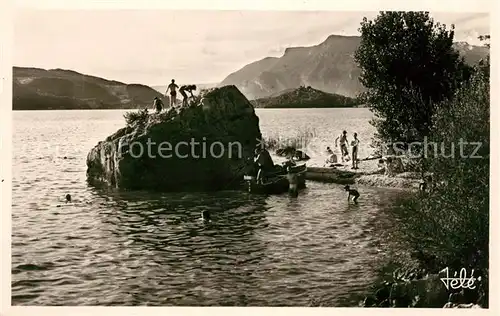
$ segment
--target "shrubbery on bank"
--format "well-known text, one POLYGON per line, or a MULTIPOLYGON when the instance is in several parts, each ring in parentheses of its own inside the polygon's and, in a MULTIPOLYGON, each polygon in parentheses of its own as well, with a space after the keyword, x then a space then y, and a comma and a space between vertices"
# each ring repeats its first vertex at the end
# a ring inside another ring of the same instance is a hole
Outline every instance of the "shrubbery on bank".
MULTIPOLYGON (((447 150, 443 153, 439 147, 439 155, 429 155, 422 159, 422 173, 429 172, 433 177, 427 180, 427 190, 405 198, 393 208, 397 224, 391 237, 399 242, 401 251, 391 259, 390 269, 375 286, 372 294, 366 297, 362 306, 405 307, 439 307, 457 304, 477 304, 483 307, 488 307, 489 231, 489 167, 490 161, 489 128, 490 122, 489 57, 473 68, 468 68, 452 49, 453 30, 447 31, 440 25, 433 22, 426 13, 404 12, 383 13, 374 21, 364 20, 362 24, 362 44, 356 55, 363 72, 362 81, 368 90, 365 96, 376 115, 375 124, 379 140, 385 142, 404 141, 409 142, 427 137, 431 143, 441 145, 447 150), (470 274, 474 269, 474 277, 481 277, 481 281, 476 281, 474 289, 447 290, 440 280, 439 272, 446 267, 453 273, 463 268, 470 274), (458 145, 461 140, 473 144, 463 148, 458 145), (399 46, 390 44, 394 41, 402 42, 399 46), (442 48, 436 51, 433 46, 442 48)), ((488 36, 481 38, 489 40, 488 36)))

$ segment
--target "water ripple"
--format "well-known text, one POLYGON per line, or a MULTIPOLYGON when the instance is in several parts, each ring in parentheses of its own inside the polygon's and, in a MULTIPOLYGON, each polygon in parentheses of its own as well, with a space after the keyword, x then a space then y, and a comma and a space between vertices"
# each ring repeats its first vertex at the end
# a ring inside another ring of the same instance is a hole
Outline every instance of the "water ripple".
MULTIPOLYGON (((88 149, 123 125, 122 111, 14 112, 15 131, 14 148, 12 226, 12 301, 14 305, 127 305, 186 306, 191 305, 246 306, 307 306, 312 299, 319 300, 325 305, 338 306, 351 294, 363 291, 375 276, 375 270, 390 244, 381 239, 380 231, 392 225, 382 211, 396 193, 391 191, 361 188, 360 205, 348 205, 341 185, 311 183, 297 200, 286 195, 266 197, 251 196, 244 192, 154 194, 146 192, 114 192, 87 186, 85 179, 85 157, 88 149), (211 210, 212 223, 201 222, 200 215, 201 210, 211 210), (73 194, 73 203, 65 204, 65 193, 73 194)), ((261 112, 261 128, 268 133, 275 127, 305 121, 299 116, 287 115, 288 124, 270 112, 261 112)), ((368 119, 353 119, 353 123, 361 137, 368 119)), ((325 115, 320 113, 309 120, 324 120, 325 115)))

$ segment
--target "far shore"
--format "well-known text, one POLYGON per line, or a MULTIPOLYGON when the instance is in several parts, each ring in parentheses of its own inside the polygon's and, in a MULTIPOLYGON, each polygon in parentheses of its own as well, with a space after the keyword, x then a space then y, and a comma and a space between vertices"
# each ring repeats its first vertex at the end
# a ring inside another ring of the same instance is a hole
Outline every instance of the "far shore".
MULTIPOLYGON (((130 110, 130 111, 143 109, 141 108, 98 108, 92 109, 84 108, 80 109, 70 108, 64 109, 12 109, 13 112, 39 111, 69 111, 73 110, 80 111, 86 110, 90 111, 101 110, 130 110)), ((281 109, 291 110, 314 109, 350 109, 367 108, 362 106, 357 106, 355 107, 299 107, 289 107, 259 108, 255 108, 255 110, 272 110, 281 109)), ((153 111, 152 107, 148 107, 148 110, 153 111)))

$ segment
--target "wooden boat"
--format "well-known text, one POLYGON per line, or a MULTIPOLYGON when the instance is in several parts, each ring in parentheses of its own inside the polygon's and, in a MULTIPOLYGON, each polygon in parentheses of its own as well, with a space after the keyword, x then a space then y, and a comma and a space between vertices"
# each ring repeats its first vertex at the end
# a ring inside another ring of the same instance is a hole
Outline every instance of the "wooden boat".
POLYGON ((360 174, 355 172, 345 170, 341 170, 336 168, 318 167, 311 167, 307 169, 305 176, 306 179, 315 181, 335 183, 342 184, 353 184, 357 175, 360 174))
MULTIPOLYGON (((289 182, 286 176, 287 174, 286 170, 284 169, 275 173, 267 175, 264 183, 260 184, 256 182, 256 176, 245 175, 244 178, 248 192, 258 194, 281 194, 289 191, 289 182)), ((291 167, 293 173, 296 173, 298 178, 298 190, 305 188, 305 175, 307 168, 305 164, 301 165, 291 167)))

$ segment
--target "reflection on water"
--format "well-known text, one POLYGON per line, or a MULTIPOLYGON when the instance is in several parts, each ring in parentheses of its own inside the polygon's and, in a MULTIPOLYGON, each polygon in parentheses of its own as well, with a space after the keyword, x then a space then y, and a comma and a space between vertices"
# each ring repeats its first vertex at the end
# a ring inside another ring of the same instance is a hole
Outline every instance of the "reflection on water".
POLYGON ((14 146, 12 266, 12 304, 17 305, 201 305, 306 306, 314 299, 327 306, 337 306, 351 294, 364 291, 375 276, 375 270, 389 246, 381 237, 381 231, 390 227, 391 221, 382 210, 398 192, 359 187, 361 194, 358 205, 349 205, 341 185, 308 183, 308 188, 296 199, 283 195, 266 197, 233 191, 213 193, 177 193, 119 192, 89 187, 85 180, 85 155, 88 148, 123 124, 120 111, 18 112, 14 114, 15 141, 29 146, 14 146), (45 144, 58 145, 62 159, 51 153, 32 149, 45 144), (201 210, 211 210, 212 222, 207 223, 200 220, 201 210), (66 193, 72 193, 74 202, 66 205, 63 198, 66 193))

